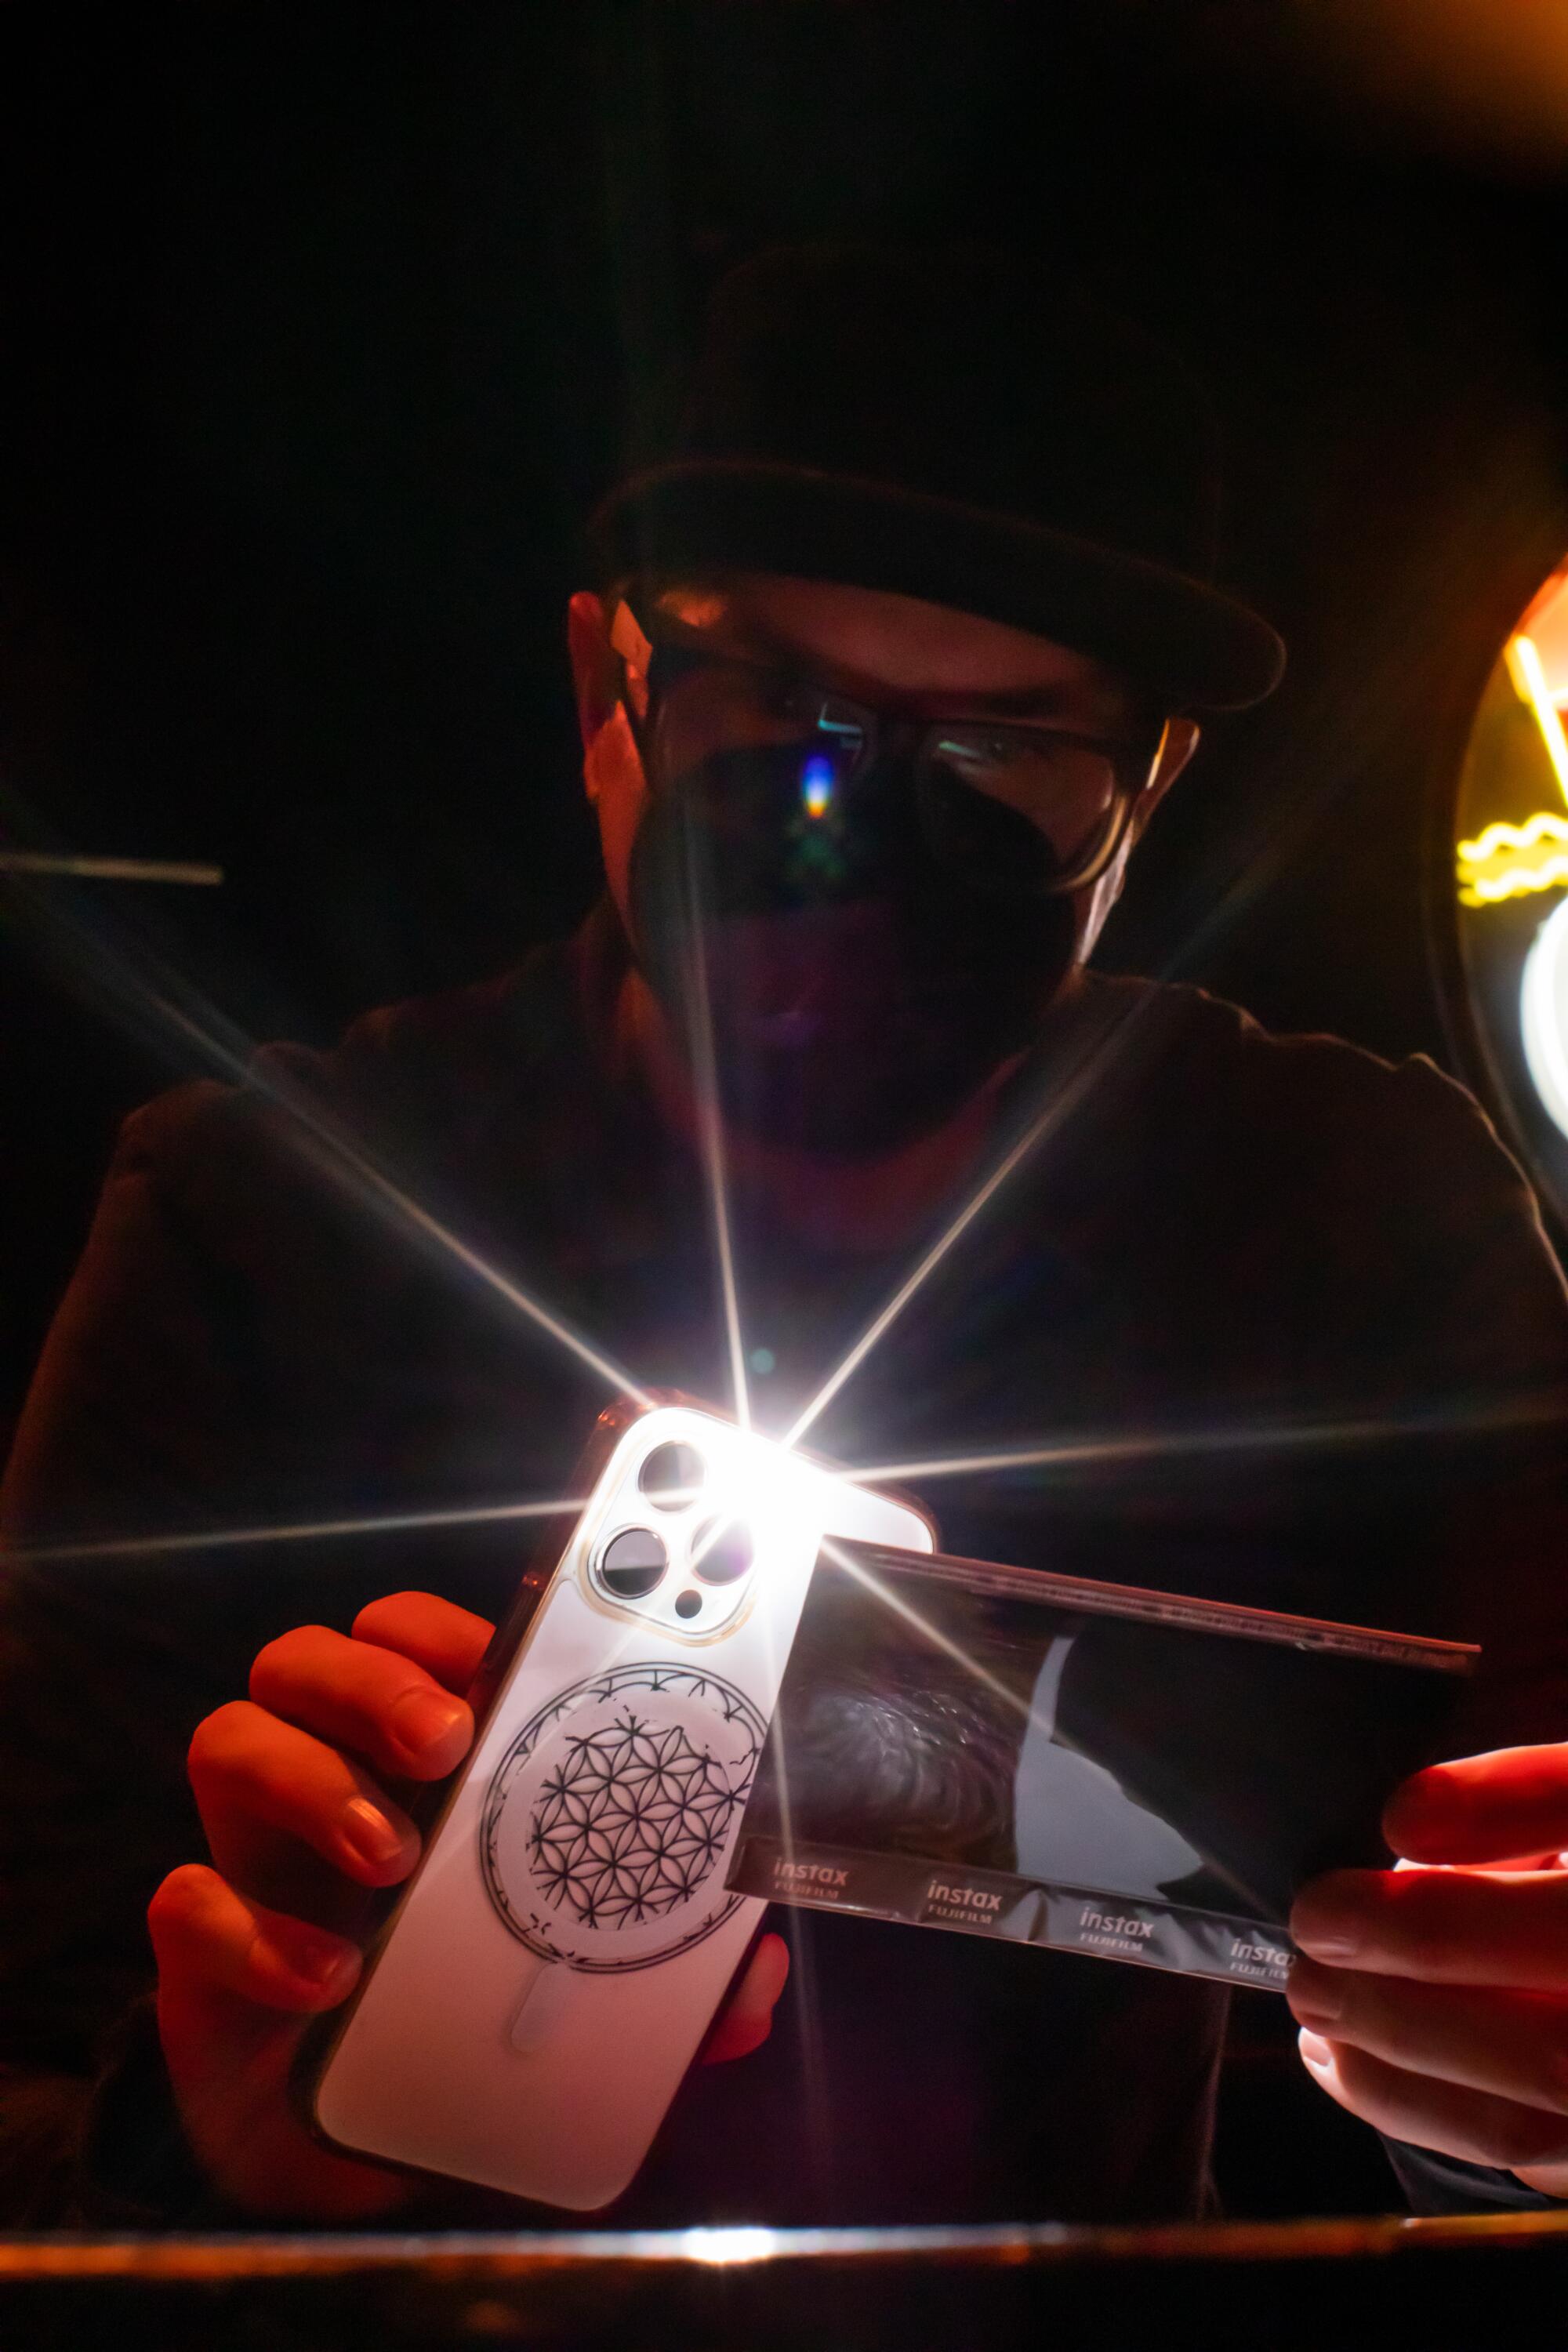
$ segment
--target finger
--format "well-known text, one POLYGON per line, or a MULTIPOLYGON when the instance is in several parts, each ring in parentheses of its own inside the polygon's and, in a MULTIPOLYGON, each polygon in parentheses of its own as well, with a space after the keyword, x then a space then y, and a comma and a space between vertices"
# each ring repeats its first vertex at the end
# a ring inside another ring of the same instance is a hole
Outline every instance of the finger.
POLYGON ((1402 2068, 1568 2117, 1568 2007, 1562 2000, 1445 1985, 1437 1986, 1321 1967, 1302 1958, 1293 1967, 1287 1990, 1290 2009, 1301 2025, 1402 2068))
POLYGON ((1327 2041, 1305 2030, 1300 2037, 1300 2055, 1315 2081, 1342 2106, 1389 2137, 1465 2161, 1510 2169, 1568 2158, 1568 2128, 1563 2117, 1458 2086, 1405 2072, 1352 2046, 1327 2041))
POLYGON ((396 1652, 416 1662, 446 1688, 465 1696, 494 1633, 489 1621, 428 1592, 408 1591, 387 1596, 367 1604, 353 1622, 353 1638, 396 1652))
POLYGON ((328 1742, 363 1754, 380 1771, 422 1780, 442 1778, 458 1763, 473 1738, 473 1718, 469 1707, 414 1661, 398 1653, 318 1626, 295 1629, 263 1648, 251 1670, 250 1696, 258 1706, 328 1742))
POLYGON ((1568 1872, 1514 1873, 1414 1868, 1397 1872, 1339 1871, 1311 1883, 1298 1897, 1290 1917, 1290 1936, 1303 1952, 1333 1967, 1437 1983, 1491 1985, 1542 1993, 1568 1992, 1568 1872))
POLYGON ((782 1937, 771 1933, 762 1938, 745 1973, 702 2051, 703 2063, 727 2063, 749 2054, 769 2038, 773 2010, 784 1990, 789 1971, 789 1954, 782 1937))
POLYGON ((235 1701, 205 1719, 193 1738, 188 1759, 189 1776, 209 1843, 221 1869, 233 1877, 235 1863, 253 1853, 257 1827, 301 1843, 364 1886, 389 1886, 405 1878, 417 1858, 421 1843, 411 1821, 365 1770, 344 1754, 248 1701, 235 1701))
POLYGON ((264 2009, 308 2015, 330 2009, 343 2000, 359 1975, 362 1956, 351 1942, 244 1899, 214 1869, 187 1864, 165 1877, 149 1906, 148 1924, 162 1982, 177 1990, 186 1986, 222 1990, 264 2009))
POLYGON ((1395 1852, 1415 1862, 1458 1864, 1500 1863, 1568 1849, 1568 1745, 1554 1744, 1506 1749, 1433 1766, 1404 1783, 1390 1800, 1384 1815, 1384 1833, 1395 1852))

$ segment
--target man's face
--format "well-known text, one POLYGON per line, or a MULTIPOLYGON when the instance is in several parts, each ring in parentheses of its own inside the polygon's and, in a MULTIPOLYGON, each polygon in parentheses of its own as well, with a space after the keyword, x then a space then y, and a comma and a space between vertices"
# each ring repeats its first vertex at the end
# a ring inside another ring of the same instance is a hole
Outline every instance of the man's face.
MULTIPOLYGON (((1119 889, 1128 850, 1195 739, 1195 730, 1173 721, 1153 773, 1137 768, 1137 793, 1116 856, 1082 887, 1029 899, 1009 895, 921 835, 915 799, 882 783, 880 828, 851 888, 795 904, 776 892, 736 890, 772 845, 734 833, 721 794, 709 788, 694 834, 689 797, 679 825, 670 780, 658 774, 658 731, 648 737, 645 633, 655 644, 754 665, 893 717, 911 742, 926 721, 1041 730, 1040 742, 1126 743, 1150 724, 1127 688, 1102 665, 1033 634, 901 595, 762 573, 637 594, 636 621, 585 596, 573 602, 573 646, 587 751, 585 779, 596 809, 609 885, 644 971, 667 1004, 690 989, 689 932, 700 933, 725 1111, 736 1124, 806 1149, 849 1156, 893 1147, 942 1125, 1019 1052, 1091 945, 1119 889), (605 646, 615 631, 620 698, 605 694, 605 646)), ((987 816, 1008 797, 1005 768, 987 816)))

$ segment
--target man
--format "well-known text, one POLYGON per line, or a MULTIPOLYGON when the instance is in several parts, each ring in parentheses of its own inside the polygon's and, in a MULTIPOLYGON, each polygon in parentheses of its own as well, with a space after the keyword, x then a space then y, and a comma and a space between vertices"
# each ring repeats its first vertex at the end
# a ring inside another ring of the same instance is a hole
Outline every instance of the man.
MULTIPOLYGON (((599 593, 573 599, 570 646, 609 896, 575 940, 492 986, 370 1017, 330 1056, 271 1048, 251 1088, 188 1088, 129 1122, 85 1258, 47 1348, 6 1485, 12 1544, 393 1515, 559 1492, 604 1390, 516 1304, 518 1284, 643 1384, 722 1393, 725 1331, 702 1178, 716 1103, 758 1412, 782 1429, 853 1360, 816 1433, 849 1461, 925 1459, 1043 1436, 1149 1440, 1070 1478, 954 1479, 930 1495, 952 1549, 1484 1642, 1466 1748, 1542 1743, 1424 1775, 1389 1817, 1407 1857, 1514 1869, 1347 1874, 1304 1897, 1292 2000, 1324 2087, 1388 2133, 1421 2200, 1527 2202, 1568 2190, 1567 1756, 1557 1409, 1568 1363, 1568 1310, 1527 1190, 1469 1099, 1425 1063, 1390 1067, 1326 1039, 1277 1041, 1203 995, 1083 972, 1135 843, 1197 743, 1196 713, 1266 693, 1281 657, 1267 626, 1207 584, 1214 498, 1203 408, 1166 355, 1096 310, 991 258, 844 251, 765 256, 721 289, 679 444, 596 518, 599 593), (1016 1163, 870 1351, 855 1350, 919 1254, 1009 1161, 1016 1163), (1350 1433, 1337 1447, 1255 1442, 1329 1421, 1350 1433)), ((516 1528, 468 1525, 16 1565, 7 1608, 9 2100, 4 2146, 12 2220, 517 2219, 502 2200, 424 2191, 311 2147, 283 2090, 302 2020, 343 2000, 359 1970, 355 1902, 413 1867, 409 1790, 450 1772, 473 1736, 462 1693, 518 1573, 516 1528), (156 2025, 140 1917, 150 1896, 156 2025)), ((1195 1980, 797 1913, 788 1997, 777 1938, 762 1949, 710 2053, 749 2057, 695 2076, 616 2221, 896 2221, 1200 2211, 1225 1995, 1195 1980)))

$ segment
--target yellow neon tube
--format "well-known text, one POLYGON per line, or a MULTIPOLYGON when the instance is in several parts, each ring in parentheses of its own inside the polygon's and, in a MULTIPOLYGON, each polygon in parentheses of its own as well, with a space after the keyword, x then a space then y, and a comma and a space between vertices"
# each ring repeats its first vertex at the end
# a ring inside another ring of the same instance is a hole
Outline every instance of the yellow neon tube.
POLYGON ((1521 850, 1533 847, 1545 837, 1568 844, 1568 820, 1542 811, 1533 815, 1519 827, 1499 820, 1489 825, 1476 840, 1459 842, 1456 853, 1462 865, 1477 865, 1486 862, 1503 849, 1521 850))
POLYGON ((1459 891, 1460 903, 1479 907, 1568 884, 1568 852, 1551 857, 1539 866, 1515 868, 1492 877, 1466 878, 1459 891))
POLYGON ((1475 908, 1568 883, 1568 819, 1541 811, 1518 826, 1500 821, 1489 824, 1477 838, 1456 845, 1460 902, 1475 908))

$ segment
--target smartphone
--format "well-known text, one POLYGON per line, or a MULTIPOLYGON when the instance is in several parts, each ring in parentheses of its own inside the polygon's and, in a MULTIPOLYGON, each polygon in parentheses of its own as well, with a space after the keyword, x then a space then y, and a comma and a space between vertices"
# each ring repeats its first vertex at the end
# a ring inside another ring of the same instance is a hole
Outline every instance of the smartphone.
POLYGON ((468 2180, 565 2210, 600 2209, 627 2188, 753 1941, 765 1905, 726 1885, 726 1870, 820 1546, 829 1535, 931 1552, 936 1531, 914 1504, 852 1486, 827 1466, 684 1401, 605 1415, 592 1452, 592 1493, 553 1567, 531 1572, 475 1683, 476 1742, 427 1836, 422 1859, 373 1945, 356 1993, 301 2060, 301 2088, 314 2129, 340 2152, 468 2180))
POLYGON ((1480 1654, 1468 1645, 984 1562, 827 1540, 812 1582, 730 1870, 732 1888, 793 1904, 842 1909, 1267 1988, 1284 1989, 1293 1956, 1287 1924, 1294 1895, 1310 1876, 1332 1866, 1389 1865, 1378 1826, 1383 1804, 1401 1779, 1443 1754, 1446 1728, 1480 1654))

